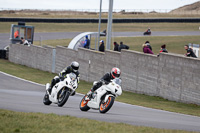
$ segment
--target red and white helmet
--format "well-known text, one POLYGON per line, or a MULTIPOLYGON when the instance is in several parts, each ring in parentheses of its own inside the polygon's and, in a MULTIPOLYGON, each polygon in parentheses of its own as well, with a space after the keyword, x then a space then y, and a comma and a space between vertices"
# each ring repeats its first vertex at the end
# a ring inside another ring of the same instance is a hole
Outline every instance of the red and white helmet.
POLYGON ((119 68, 114 67, 113 69, 112 67, 111 74, 114 79, 120 77, 121 72, 119 68))

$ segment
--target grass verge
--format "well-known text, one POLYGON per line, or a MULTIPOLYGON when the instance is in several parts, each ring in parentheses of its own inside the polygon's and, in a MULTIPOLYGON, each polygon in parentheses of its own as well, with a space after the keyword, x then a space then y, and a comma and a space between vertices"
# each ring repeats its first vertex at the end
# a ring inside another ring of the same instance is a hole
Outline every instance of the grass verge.
MULTIPOLYGON (((175 112, 192 115, 199 116, 200 116, 200 106, 192 104, 176 103, 178 102, 169 101, 159 97, 154 97, 145 95, 137 94, 129 92, 123 91, 123 94, 120 96, 116 98, 116 100, 121 102, 148 107, 153 108, 175 112)), ((51 79, 57 74, 54 74, 47 72, 42 71, 24 66, 15 64, 10 62, 9 61, 0 59, 0 71, 2 71, 15 76, 29 80, 42 84, 44 84, 51 81, 51 79)), ((77 92, 84 94, 88 92, 92 86, 92 83, 84 82, 86 81, 81 81, 77 90, 77 92)))
POLYGON ((113 133, 192 133, 192 132, 176 130, 156 129, 157 128, 144 127, 134 126, 126 124, 120 123, 119 124, 115 123, 102 122, 94 120, 91 120, 83 118, 79 118, 68 116, 61 116, 54 114, 31 113, 27 113, 19 112, 8 111, 0 109, 0 122, 1 120, 0 128, 1 132, 6 133, 22 132, 31 133, 40 133, 38 132, 47 133, 63 132, 72 133, 93 133, 91 132, 102 133, 106 132, 113 133))
MULTIPOLYGON (((112 31, 115 32, 126 32, 131 31, 129 32, 140 31, 146 31, 147 28, 150 27, 153 33, 153 31, 198 31, 200 26, 199 23, 113 23, 112 27, 112 31)), ((26 23, 26 25, 30 25, 35 27, 35 32, 86 32, 90 31, 93 32, 97 32, 98 30, 98 23, 26 23)), ((0 33, 9 33, 10 31, 11 24, 17 24, 17 22, 0 22, 0 33)), ((103 23, 102 22, 101 27, 102 31, 106 29, 107 29, 107 24, 103 23)))
MULTIPOLYGON (((142 49, 142 45, 146 40, 150 41, 150 43, 153 49, 154 54, 158 54, 160 50, 160 48, 162 44, 166 44, 166 49, 167 47, 168 52, 173 53, 181 54, 185 54, 186 52, 183 46, 190 43, 199 44, 199 36, 159 36, 145 36, 143 37, 118 37, 112 38, 112 39, 112 45, 115 40, 118 43, 122 41, 130 47, 130 50, 134 50, 136 51, 143 52, 142 49)), ((67 46, 70 42, 73 39, 58 39, 56 40, 46 40, 42 41, 42 44, 49 45, 55 47, 58 45, 63 46, 67 46)), ((92 48, 95 48, 94 43, 95 45, 95 39, 92 38, 91 45, 92 48)), ((40 41, 35 41, 34 44, 36 45, 40 45, 40 41)), ((104 37, 100 38, 106 41, 106 38, 104 37)), ((111 49, 113 49, 113 45, 112 46, 111 44, 111 49)), ((106 45, 106 42, 105 43, 106 45)))

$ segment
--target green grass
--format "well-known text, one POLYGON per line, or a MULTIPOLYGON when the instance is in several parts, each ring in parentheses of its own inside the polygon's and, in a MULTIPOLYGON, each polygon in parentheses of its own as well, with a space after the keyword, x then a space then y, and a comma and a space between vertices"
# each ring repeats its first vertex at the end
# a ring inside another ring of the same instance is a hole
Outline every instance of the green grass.
POLYGON ((63 132, 70 133, 93 133, 91 132, 99 133, 103 133, 107 132, 112 133, 193 133, 188 131, 174 130, 159 129, 148 127, 144 127, 134 126, 126 124, 120 123, 114 123, 102 122, 94 120, 91 120, 83 118, 79 118, 68 116, 61 116, 54 114, 31 113, 27 113, 19 112, 8 111, 0 109, 0 122, 1 120, 0 128, 0 132, 5 133, 13 133, 17 132, 30 133, 60 133, 65 133, 63 132))
MULTIPOLYGON (((148 107, 153 108, 175 112, 187 114, 191 115, 200 116, 200 106, 192 104, 176 103, 178 102, 169 101, 159 97, 155 97, 139 94, 123 91, 122 95, 116 98, 116 100, 121 102, 148 107)), ((42 71, 35 69, 30 68, 25 66, 19 65, 9 62, 10 61, 0 59, 0 71, 2 71, 15 76, 26 79, 42 84, 44 84, 51 81, 51 79, 56 75, 51 73, 42 71)), ((77 90, 77 92, 84 94, 88 92, 91 88, 92 87, 92 83, 81 81, 77 90)))
MULTIPOLYGON (((10 17, 19 18, 23 17, 34 18, 99 18, 99 17, 98 13, 92 12, 77 12, 71 11, 73 12, 67 11, 64 12, 60 11, 27 11, 23 10, 25 11, 20 11, 8 12, 4 11, 0 12, 0 17, 10 17)), ((113 18, 175 18, 179 17, 184 18, 196 18, 200 17, 200 15, 198 14, 191 14, 193 13, 188 14, 184 14, 180 12, 180 14, 166 13, 150 13, 136 14, 125 12, 127 13, 113 12, 113 18)), ((102 18, 108 18, 108 14, 104 12, 102 14, 102 18)))
MULTIPOLYGON (((115 32, 125 32, 132 31, 130 32, 139 31, 146 31, 147 28, 151 26, 152 32, 155 31, 198 31, 199 29, 200 24, 198 23, 114 23, 112 27, 112 31, 115 32)), ((30 25, 35 27, 35 32, 87 32, 85 31, 97 32, 98 30, 98 24, 96 23, 26 23, 26 25, 30 25)), ((9 33, 10 31, 11 24, 17 24, 17 22, 0 22, 0 33, 9 33)), ((101 31, 107 29, 107 24, 103 23, 101 25, 101 31)))
MULTIPOLYGON (((200 38, 199 40, 199 36, 160 36, 162 37, 154 36, 145 36, 143 37, 118 37, 112 38, 112 42, 111 49, 113 49, 113 43, 114 41, 118 42, 118 43, 122 41, 130 47, 130 51, 131 50, 142 52, 142 45, 146 40, 150 41, 150 43, 153 49, 154 54, 158 54, 160 50, 160 48, 162 44, 166 44, 166 49, 167 47, 168 52, 172 53, 183 54, 181 55, 185 54, 186 50, 185 52, 184 45, 191 43, 198 44, 199 44, 200 38)), ((58 45, 63 46, 68 46, 68 45, 72 39, 58 39, 56 40, 46 40, 42 41, 42 45, 49 45, 55 47, 58 45)), ((95 40, 96 39, 92 38, 91 45, 92 48, 95 48, 94 43, 95 45, 95 40)), ((34 44, 36 45, 40 45, 40 41, 35 41, 34 44)), ((106 38, 104 37, 100 38, 104 40, 106 45, 106 38)))

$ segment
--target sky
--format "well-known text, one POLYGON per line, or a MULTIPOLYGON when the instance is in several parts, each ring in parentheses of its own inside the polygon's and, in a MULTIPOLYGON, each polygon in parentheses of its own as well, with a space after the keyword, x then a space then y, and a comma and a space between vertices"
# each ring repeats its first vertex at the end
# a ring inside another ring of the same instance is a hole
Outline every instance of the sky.
MULTIPOLYGON (((72 9, 99 9, 100 5, 100 0, 0 0, 0 9, 4 9, 8 8, 15 9, 67 9, 65 10, 72 9)), ((184 5, 190 4, 199 1, 197 0, 113 0, 114 2, 113 9, 174 9, 180 7, 184 5)), ((102 0, 102 9, 108 9, 109 5, 109 0, 102 0)))

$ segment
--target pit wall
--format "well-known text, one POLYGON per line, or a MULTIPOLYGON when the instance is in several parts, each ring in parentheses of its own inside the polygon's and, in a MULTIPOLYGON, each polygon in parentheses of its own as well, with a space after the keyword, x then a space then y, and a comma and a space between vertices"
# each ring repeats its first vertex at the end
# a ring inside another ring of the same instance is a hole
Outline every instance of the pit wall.
POLYGON ((80 49, 77 51, 69 49, 65 47, 57 46, 55 56, 53 53, 53 48, 49 47, 31 46, 29 47, 21 45, 11 44, 9 54, 9 60, 15 63, 25 65, 30 67, 39 69, 45 71, 54 72, 58 73, 67 66, 73 61, 76 61, 80 63, 80 71, 81 79, 87 81, 92 82, 101 78, 106 72, 110 72, 111 68, 115 67, 119 67, 121 70, 122 86, 123 90, 154 96, 159 96, 169 100, 186 103, 191 103, 200 105, 200 60, 195 58, 190 58, 179 55, 173 54, 168 53, 168 54, 161 53, 159 57, 155 55, 144 54, 139 52, 126 50, 122 50, 122 53, 111 51, 107 51, 103 53, 86 49, 80 49), (56 65, 53 68, 53 62, 56 65))

